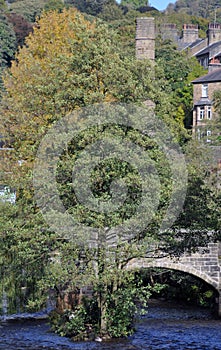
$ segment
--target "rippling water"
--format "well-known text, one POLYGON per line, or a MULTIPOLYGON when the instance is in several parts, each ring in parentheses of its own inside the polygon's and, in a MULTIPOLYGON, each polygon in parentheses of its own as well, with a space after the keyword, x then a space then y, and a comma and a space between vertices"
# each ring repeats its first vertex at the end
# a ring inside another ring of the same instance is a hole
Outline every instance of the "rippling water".
POLYGON ((182 307, 178 305, 153 303, 149 308, 148 314, 141 319, 137 325, 137 332, 128 339, 97 343, 98 342, 76 343, 72 343, 69 339, 60 337, 50 332, 50 329, 45 320, 23 320, 17 321, 12 319, 1 323, 0 328, 0 349, 9 350, 23 350, 27 349, 32 350, 67 350, 71 349, 80 350, 133 350, 137 349, 160 350, 188 350, 193 349, 204 350, 221 350, 221 320, 216 320, 205 310, 182 307))

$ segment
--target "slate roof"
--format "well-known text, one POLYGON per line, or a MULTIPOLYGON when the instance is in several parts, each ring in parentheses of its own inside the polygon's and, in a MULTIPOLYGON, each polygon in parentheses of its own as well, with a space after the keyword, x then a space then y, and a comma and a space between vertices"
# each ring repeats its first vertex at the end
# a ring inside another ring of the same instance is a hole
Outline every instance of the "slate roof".
POLYGON ((207 98, 202 98, 193 105, 195 106, 206 106, 204 105, 208 106, 212 105, 212 101, 207 98))
POLYGON ((221 41, 217 41, 219 42, 216 42, 208 46, 200 51, 196 54, 196 57, 206 54, 209 54, 212 49, 213 51, 216 47, 220 47, 221 43, 221 41))
POLYGON ((193 85, 195 83, 202 83, 217 82, 221 82, 221 68, 217 69, 207 74, 192 81, 193 85))
POLYGON ((187 46, 190 48, 192 48, 197 45, 201 42, 205 40, 203 39, 198 39, 187 46))

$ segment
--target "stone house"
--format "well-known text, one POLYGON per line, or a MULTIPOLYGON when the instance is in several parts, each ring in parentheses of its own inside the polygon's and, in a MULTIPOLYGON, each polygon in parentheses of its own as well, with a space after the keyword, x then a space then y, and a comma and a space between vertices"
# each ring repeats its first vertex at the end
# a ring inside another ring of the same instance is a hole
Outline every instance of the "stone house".
POLYGON ((190 56, 195 56, 201 65, 207 70, 211 62, 221 63, 221 24, 217 23, 209 23, 205 38, 199 38, 199 32, 198 25, 190 24, 184 24, 183 26, 181 35, 179 35, 179 32, 175 24, 163 24, 159 30, 161 35, 163 39, 169 39, 173 41, 177 46, 178 50, 184 50, 188 51, 190 56))
MULTIPOLYGON (((205 75, 198 78, 192 81, 193 85, 193 106, 192 131, 196 138, 205 142, 210 145, 210 165, 212 174, 216 174, 216 182, 219 189, 221 185, 221 146, 214 143, 214 135, 217 135, 217 125, 214 131, 214 127, 216 119, 216 111, 214 107, 213 98, 215 91, 221 90, 221 70, 220 63, 209 63, 209 72, 205 75)), ((220 132, 218 131, 218 132, 220 136, 220 132)))
POLYGON ((198 139, 204 138, 207 142, 211 142, 211 132, 212 134, 211 126, 211 122, 215 116, 215 112, 213 102, 213 96, 214 92, 221 89, 221 70, 220 66, 215 64, 211 64, 209 68, 209 73, 192 81, 193 85, 193 121, 192 125, 193 129, 193 133, 195 133, 198 139))

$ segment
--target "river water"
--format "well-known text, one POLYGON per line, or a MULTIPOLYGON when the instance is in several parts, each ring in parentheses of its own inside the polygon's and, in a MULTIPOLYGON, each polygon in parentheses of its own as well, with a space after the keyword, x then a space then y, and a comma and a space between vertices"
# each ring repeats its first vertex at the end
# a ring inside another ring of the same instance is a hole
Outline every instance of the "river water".
MULTIPOLYGON (((26 318, 18 320, 16 317, 7 318, 0 323, 0 349, 9 350, 67 350, 71 349, 76 350, 133 350, 137 349, 160 350, 188 350, 192 349, 203 350, 221 350, 221 320, 214 319, 210 312, 203 309, 189 307, 162 302, 152 301, 148 309, 148 313, 140 319, 136 326, 137 330, 135 334, 127 339, 123 339, 109 342, 82 342, 74 343, 68 339, 60 337, 51 332, 46 320, 26 318)), ((36 314, 38 319, 42 316, 36 314)))

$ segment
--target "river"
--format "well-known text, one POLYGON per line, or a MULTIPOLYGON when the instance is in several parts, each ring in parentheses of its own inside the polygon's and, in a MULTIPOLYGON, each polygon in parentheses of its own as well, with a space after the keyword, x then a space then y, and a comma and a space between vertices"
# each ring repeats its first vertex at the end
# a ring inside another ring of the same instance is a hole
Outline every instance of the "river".
POLYGON ((84 342, 73 343, 69 339, 60 337, 51 332, 46 320, 42 320, 40 315, 36 314, 34 319, 29 319, 25 318, 19 320, 14 316, 2 320, 0 324, 0 349, 9 350, 67 350, 71 349, 76 350, 134 350, 138 349, 157 350, 196 350, 221 350, 221 320, 215 319, 208 310, 184 306, 179 304, 170 303, 166 302, 152 301, 149 306, 147 315, 143 316, 136 325, 137 330, 135 334, 127 339, 123 339, 109 342, 84 342))

